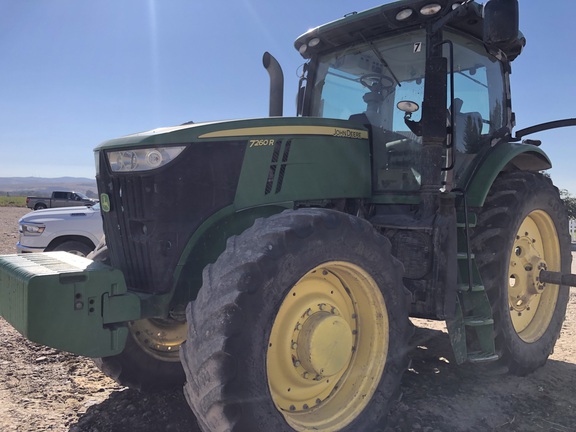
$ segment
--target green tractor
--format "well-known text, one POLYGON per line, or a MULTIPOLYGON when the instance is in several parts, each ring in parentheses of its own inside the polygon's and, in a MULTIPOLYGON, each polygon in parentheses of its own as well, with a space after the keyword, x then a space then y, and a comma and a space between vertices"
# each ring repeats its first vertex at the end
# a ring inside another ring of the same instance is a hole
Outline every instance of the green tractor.
POLYGON ((518 0, 491 0, 484 6, 469 0, 403 0, 350 15, 307 32, 296 40, 295 47, 306 60, 298 89, 296 117, 282 117, 283 76, 277 61, 267 53, 263 61, 271 77, 270 118, 180 125, 103 142, 95 151, 98 183, 106 240, 88 260, 61 252, 0 257, 0 314, 25 336, 36 342, 93 358, 100 369, 119 383, 146 391, 184 386, 186 397, 203 431, 373 431, 383 424, 408 362, 411 316, 446 321, 456 362, 494 362, 521 376, 545 364, 561 331, 569 293, 571 257, 567 214, 557 190, 542 172, 552 165, 537 141, 520 139, 533 131, 576 124, 574 120, 555 121, 512 133, 514 123, 509 82, 510 65, 526 43, 518 28, 518 0))

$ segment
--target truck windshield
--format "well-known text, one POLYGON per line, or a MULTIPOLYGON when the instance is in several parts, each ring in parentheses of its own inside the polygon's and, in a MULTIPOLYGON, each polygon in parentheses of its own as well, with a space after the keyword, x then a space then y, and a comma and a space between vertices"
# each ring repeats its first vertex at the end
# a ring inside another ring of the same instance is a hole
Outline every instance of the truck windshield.
MULTIPOLYGON (((420 109, 412 114, 409 122, 405 122, 405 113, 396 107, 399 101, 412 101, 421 108, 424 94, 426 54, 426 33, 420 29, 366 43, 361 43, 322 55, 317 59, 310 100, 310 116, 351 120, 364 124, 370 124, 373 137, 374 191, 404 190, 411 191, 419 189, 421 166, 420 150, 422 142, 421 133, 417 126, 422 114, 420 109)), ((502 69, 500 63, 486 52, 481 42, 447 30, 444 37, 452 41, 454 46, 455 107, 446 106, 448 123, 450 109, 455 111, 454 141, 456 150, 456 180, 480 149, 489 144, 489 136, 504 125, 504 90, 502 69)), ((444 56, 449 57, 447 44, 444 56)), ((448 106, 452 99, 448 96, 448 106)))

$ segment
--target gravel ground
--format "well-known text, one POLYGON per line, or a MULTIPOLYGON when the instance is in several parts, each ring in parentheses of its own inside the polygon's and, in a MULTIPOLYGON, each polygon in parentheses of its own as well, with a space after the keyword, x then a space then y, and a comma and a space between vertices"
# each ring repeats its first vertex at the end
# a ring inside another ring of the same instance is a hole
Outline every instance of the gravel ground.
MULTIPOLYGON (((544 367, 527 377, 520 378, 469 365, 458 366, 454 364, 448 337, 441 323, 416 319, 418 329, 413 339, 412 366, 402 380, 402 397, 392 410, 388 427, 383 431, 366 432, 464 432, 468 431, 567 432, 576 431, 576 292, 572 291, 566 321, 554 354, 544 367)), ((0 317, 0 431, 7 432, 67 431, 108 432, 138 431, 143 432, 199 432, 181 391, 145 394, 122 387, 103 375, 90 360, 34 344, 23 338, 0 317)), ((0 254, 14 253, 17 240, 17 220, 28 211, 21 208, 0 208, 0 254)))

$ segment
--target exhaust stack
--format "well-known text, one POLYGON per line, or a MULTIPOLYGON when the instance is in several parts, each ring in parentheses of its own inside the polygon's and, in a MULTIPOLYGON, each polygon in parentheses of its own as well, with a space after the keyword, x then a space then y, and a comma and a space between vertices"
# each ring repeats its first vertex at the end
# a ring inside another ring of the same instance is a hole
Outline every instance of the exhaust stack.
POLYGON ((262 59, 263 65, 268 72, 270 77, 269 115, 270 117, 281 116, 283 115, 283 96, 284 78, 281 66, 277 60, 269 53, 265 52, 262 59))

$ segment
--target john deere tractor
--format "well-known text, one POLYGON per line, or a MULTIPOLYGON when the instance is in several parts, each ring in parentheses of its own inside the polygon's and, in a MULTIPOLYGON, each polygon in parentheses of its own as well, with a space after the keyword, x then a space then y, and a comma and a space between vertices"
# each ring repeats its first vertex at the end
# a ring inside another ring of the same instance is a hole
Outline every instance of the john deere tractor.
POLYGON ((559 337, 568 299, 571 257, 567 214, 557 190, 542 172, 552 166, 539 141, 521 140, 526 134, 576 123, 573 119, 551 122, 515 132, 509 80, 512 63, 526 43, 518 28, 517 0, 490 0, 486 5, 460 0, 402 0, 350 15, 307 32, 294 42, 305 62, 297 94, 297 117, 282 117, 283 74, 275 58, 265 53, 264 64, 271 77, 270 118, 191 124, 159 129, 107 141, 95 149, 97 176, 106 241, 89 260, 62 252, 1 256, 0 315, 32 341, 93 358, 103 372, 125 385, 145 390, 182 386, 203 431, 374 431, 382 425, 408 363, 408 342, 412 331, 409 316, 446 321, 456 362, 496 363, 521 376, 543 365, 559 337))

